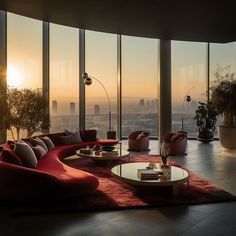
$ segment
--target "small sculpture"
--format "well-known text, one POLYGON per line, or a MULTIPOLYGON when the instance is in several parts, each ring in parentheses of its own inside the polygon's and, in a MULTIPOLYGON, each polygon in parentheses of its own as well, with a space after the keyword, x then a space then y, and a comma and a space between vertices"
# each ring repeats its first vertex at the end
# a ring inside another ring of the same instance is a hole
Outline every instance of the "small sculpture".
POLYGON ((169 145, 163 143, 161 147, 160 154, 162 161, 162 163, 163 165, 167 165, 167 161, 168 157, 170 154, 170 149, 169 145))

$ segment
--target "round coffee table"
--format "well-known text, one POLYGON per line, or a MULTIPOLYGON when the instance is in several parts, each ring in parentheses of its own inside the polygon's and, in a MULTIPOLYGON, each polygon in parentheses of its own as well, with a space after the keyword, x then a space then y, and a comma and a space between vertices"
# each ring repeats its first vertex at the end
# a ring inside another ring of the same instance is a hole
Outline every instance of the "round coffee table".
MULTIPOLYGON (((171 173, 169 178, 164 178, 160 176, 158 179, 144 180, 139 178, 137 172, 138 169, 145 169, 149 166, 149 162, 137 162, 135 163, 127 163, 118 165, 112 168, 111 171, 114 176, 120 180, 131 185, 138 186, 147 186, 151 187, 166 186, 171 186, 173 195, 177 195, 179 190, 179 186, 181 183, 188 182, 189 178, 188 172, 185 170, 181 168, 173 166, 170 166, 171 169, 170 172, 171 173)), ((156 165, 160 167, 160 163, 156 163, 156 165)))
POLYGON ((115 154, 107 152, 108 155, 104 156, 103 157, 102 152, 100 155, 96 155, 94 151, 90 154, 85 154, 78 150, 76 152, 77 155, 82 157, 86 157, 99 164, 99 163, 102 164, 106 163, 108 165, 123 158, 128 157, 130 161, 130 153, 127 151, 123 150, 118 146, 116 147, 115 147, 114 151, 118 152, 115 154))

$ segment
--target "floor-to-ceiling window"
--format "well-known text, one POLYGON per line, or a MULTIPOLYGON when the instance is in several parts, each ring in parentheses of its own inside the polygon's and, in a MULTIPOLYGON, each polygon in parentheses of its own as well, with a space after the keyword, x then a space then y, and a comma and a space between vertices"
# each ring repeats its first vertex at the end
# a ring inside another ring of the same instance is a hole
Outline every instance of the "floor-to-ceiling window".
POLYGON ((197 128, 196 123, 194 119, 195 114, 195 110, 197 106, 199 101, 206 102, 207 78, 207 44, 205 43, 190 42, 176 41, 172 41, 172 107, 172 131, 188 131, 188 137, 196 138, 197 132, 197 128), (187 98, 188 94, 191 98, 190 102, 187 98))
MULTIPOLYGON (((135 130, 146 130, 150 132, 152 137, 156 137, 158 133, 158 69, 159 65, 158 58, 158 40, 145 38, 126 36, 121 36, 121 71, 122 85, 121 89, 122 95, 122 137, 126 137, 135 130)), ((50 101, 51 131, 62 131, 66 128, 71 129, 79 128, 79 80, 80 76, 79 67, 79 29, 54 24, 50 24, 50 101)), ((198 101, 206 101, 207 69, 207 43, 172 41, 172 127, 173 131, 183 130, 188 132, 188 137, 195 138, 197 130, 196 123, 193 119, 198 101), (191 102, 186 101, 186 95, 191 95, 191 102)), ((7 24, 7 61, 8 65, 7 76, 8 86, 14 86, 20 88, 42 88, 42 22, 30 18, 8 13, 7 24)), ((117 35, 90 31, 85 31, 85 69, 87 73, 100 81, 106 89, 111 103, 112 121, 112 130, 117 130, 117 35)), ((108 118, 108 101, 103 87, 95 79, 91 85, 86 87, 85 99, 86 103, 86 129, 97 128, 99 137, 105 137, 109 127, 108 118)), ((236 42, 225 44, 210 44, 210 88, 219 76, 224 76, 235 73, 236 67, 236 42)))
POLYGON ((157 114, 158 108, 158 57, 159 59, 158 51, 158 40, 138 37, 122 36, 122 77, 122 137, 128 136, 131 132, 139 130, 145 130, 150 132, 151 136, 156 137, 158 133, 158 118, 157 114))
MULTIPOLYGON (((42 89, 42 21, 35 20, 30 18, 17 15, 11 13, 7 13, 7 79, 7 83, 9 87, 13 88, 24 89, 22 88, 35 89, 37 88, 42 89)), ((26 135, 25 129, 20 131, 20 137, 25 137, 26 135)), ((12 135, 10 131, 6 134, 8 139, 12 139, 12 135)), ((15 130, 12 131, 15 133, 15 130)))
POLYGON ((91 76, 95 78, 90 86, 86 86, 85 90, 86 110, 86 117, 85 121, 86 129, 96 129, 98 132, 98 138, 106 137, 106 133, 109 128, 109 103, 105 91, 106 90, 110 101, 111 109, 111 126, 112 130, 117 130, 117 35, 105 33, 96 32, 92 31, 85 31, 85 71, 91 76), (102 85, 99 83, 100 81, 102 85))
POLYGON ((79 62, 79 30, 76 28, 62 26, 54 24, 50 24, 50 104, 51 126, 51 132, 60 131, 64 131, 64 129, 69 129, 73 130, 79 127, 79 62))

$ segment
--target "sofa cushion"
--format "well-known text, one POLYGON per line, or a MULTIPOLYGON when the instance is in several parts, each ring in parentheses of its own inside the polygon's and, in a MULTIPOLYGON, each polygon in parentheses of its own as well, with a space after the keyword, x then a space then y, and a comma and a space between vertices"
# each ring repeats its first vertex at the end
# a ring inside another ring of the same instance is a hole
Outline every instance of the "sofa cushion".
POLYGON ((23 166, 23 164, 20 158, 11 148, 6 148, 6 147, 2 149, 0 156, 0 160, 8 163, 17 165, 22 166, 23 166))
POLYGON ((47 153, 48 151, 48 149, 46 145, 40 138, 36 137, 37 138, 33 138, 32 137, 31 142, 33 145, 34 146, 38 145, 42 146, 45 150, 47 153))
POLYGON ((82 135, 82 140, 85 142, 92 142, 97 140, 97 131, 92 129, 90 130, 83 130, 81 131, 82 135))
POLYGON ((72 135, 73 137, 73 143, 70 144, 72 144, 81 143, 82 141, 79 130, 75 130, 74 132, 72 131, 70 131, 66 129, 65 131, 66 135, 72 135))
POLYGON ((62 145, 65 145, 74 144, 74 139, 73 135, 68 135, 64 136, 60 136, 60 141, 62 145))
POLYGON ((19 140, 16 144, 14 152, 19 156, 23 164, 23 166, 31 168, 35 168, 37 165, 37 159, 35 154, 32 148, 25 142, 23 140, 19 140))
POLYGON ((55 146, 57 146, 61 145, 60 135, 61 136, 65 136, 66 135, 65 132, 58 132, 56 133, 50 133, 46 135, 51 139, 51 140, 55 146))
POLYGON ((48 151, 53 149, 54 147, 55 149, 55 146, 52 141, 48 136, 43 136, 45 137, 40 137, 40 139, 44 142, 47 147, 48 151))
POLYGON ((37 160, 39 160, 48 153, 46 151, 41 145, 37 145, 33 147, 32 148, 36 156, 37 160))

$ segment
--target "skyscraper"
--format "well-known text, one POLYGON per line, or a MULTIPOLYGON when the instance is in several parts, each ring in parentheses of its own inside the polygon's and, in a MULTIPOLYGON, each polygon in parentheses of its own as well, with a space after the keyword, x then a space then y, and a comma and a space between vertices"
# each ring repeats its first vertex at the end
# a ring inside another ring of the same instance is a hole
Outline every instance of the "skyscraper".
POLYGON ((70 102, 70 114, 75 114, 75 103, 74 102, 70 102))
POLYGON ((144 99, 140 99, 139 104, 139 109, 140 113, 143 113, 141 114, 145 113, 145 100, 144 99))
POLYGON ((53 113, 57 113, 57 102, 58 101, 54 100, 52 102, 52 111, 53 113))

